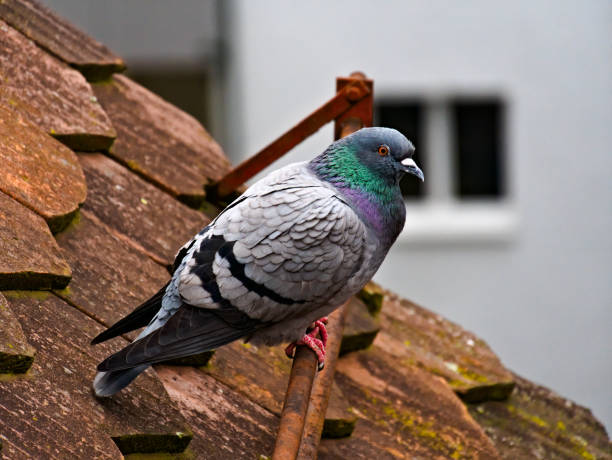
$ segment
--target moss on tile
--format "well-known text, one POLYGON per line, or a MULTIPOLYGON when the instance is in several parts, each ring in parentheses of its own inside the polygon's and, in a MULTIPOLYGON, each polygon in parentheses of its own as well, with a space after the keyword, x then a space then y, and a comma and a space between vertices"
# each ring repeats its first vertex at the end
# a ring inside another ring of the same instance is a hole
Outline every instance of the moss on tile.
POLYGON ((374 316, 378 314, 382 309, 384 298, 384 292, 380 286, 371 281, 364 286, 364 287, 357 295, 358 298, 363 301, 368 308, 369 312, 374 316))
POLYGON ((349 419, 330 419, 326 418, 324 421, 322 436, 324 438, 343 438, 351 435, 355 427, 357 420, 357 416, 349 419))
MULTIPOLYGON (((0 374, 24 374, 29 370, 34 360, 34 351, 31 355, 19 354, 11 354, 6 352, 0 351, 0 374)), ((12 344, 7 343, 6 346, 10 349, 12 344)))
MULTIPOLYGON (((505 400, 509 398, 515 386, 515 382, 503 382, 477 386, 471 386, 467 388, 454 386, 452 382, 448 382, 455 392, 464 402, 475 403, 486 401, 496 401, 505 400)), ((463 382, 459 381, 459 385, 465 385, 463 382)))
POLYGON ((74 221, 80 219, 80 209, 78 208, 68 213, 63 215, 57 215, 50 218, 46 219, 48 225, 51 231, 54 235, 66 229, 74 221))
POLYGON ((71 279, 71 271, 65 271, 64 274, 54 273, 38 273, 27 271, 15 273, 0 273, 0 290, 26 290, 33 289, 42 290, 61 289, 67 286, 71 279))
POLYGON ((51 135, 56 139, 71 149, 75 151, 91 152, 92 151, 108 151, 111 147, 116 137, 115 133, 112 135, 90 134, 85 133, 65 134, 52 133, 51 135))
POLYGON ((6 298, 0 294, 0 373, 5 375, 24 374, 29 370, 34 360, 36 350, 29 343, 16 316, 13 312, 6 298))
POLYGON ((112 74, 122 72, 126 69, 126 65, 122 62, 103 64, 73 64, 74 67, 81 72, 88 82, 102 83, 111 82, 112 80, 112 74))
POLYGON ((186 432, 175 432, 177 433, 159 434, 142 434, 144 433, 115 436, 112 436, 112 439, 120 450, 124 455, 133 454, 182 453, 187 447, 193 437, 192 433, 186 432))

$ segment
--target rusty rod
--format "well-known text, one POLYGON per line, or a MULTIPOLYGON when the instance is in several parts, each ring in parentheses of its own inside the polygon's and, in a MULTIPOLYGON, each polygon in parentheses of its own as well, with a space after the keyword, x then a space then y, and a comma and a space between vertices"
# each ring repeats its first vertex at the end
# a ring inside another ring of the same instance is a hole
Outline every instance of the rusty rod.
MULTIPOLYGON (((272 460, 292 460, 299 459, 316 458, 317 452, 330 394, 342 337, 346 309, 346 303, 330 315, 328 326, 328 341, 325 368, 315 381, 317 359, 313 352, 302 346, 297 347, 280 423, 272 460), (310 375, 302 374, 306 368, 310 371, 310 375), (312 392, 312 401, 309 400, 312 392)), ((345 137, 364 126, 371 126, 373 109, 372 92, 373 83, 360 73, 353 73, 350 78, 341 78, 337 80, 338 95, 345 89, 351 87, 358 81, 368 86, 368 93, 355 104, 336 117, 335 138, 345 137)))
POLYGON ((216 197, 222 198, 232 193, 237 188, 298 144, 321 128, 325 124, 339 117, 361 101, 371 93, 367 84, 358 79, 354 79, 350 83, 339 90, 336 95, 289 130, 257 153, 240 164, 223 177, 213 188, 216 197))
POLYGON ((281 416, 281 420, 272 458, 276 460, 295 460, 298 451, 305 421, 305 414, 307 410, 313 382, 318 364, 315 353, 303 346, 297 346, 281 416))
POLYGON ((336 364, 339 355, 347 309, 347 302, 329 316, 327 351, 327 357, 324 370, 316 375, 312 389, 305 422, 297 456, 297 460, 311 460, 316 458, 328 404, 334 379, 336 364))

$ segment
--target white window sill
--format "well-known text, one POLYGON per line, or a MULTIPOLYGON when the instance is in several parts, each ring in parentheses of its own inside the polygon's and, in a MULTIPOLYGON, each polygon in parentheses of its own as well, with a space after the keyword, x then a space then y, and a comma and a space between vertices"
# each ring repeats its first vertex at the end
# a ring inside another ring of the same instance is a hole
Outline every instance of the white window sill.
POLYGON ((518 232, 518 211, 508 203, 502 202, 476 202, 472 203, 456 202, 443 203, 426 201, 422 203, 407 203, 407 213, 405 226, 397 241, 400 244, 446 244, 465 243, 476 244, 509 243, 515 240, 518 232))

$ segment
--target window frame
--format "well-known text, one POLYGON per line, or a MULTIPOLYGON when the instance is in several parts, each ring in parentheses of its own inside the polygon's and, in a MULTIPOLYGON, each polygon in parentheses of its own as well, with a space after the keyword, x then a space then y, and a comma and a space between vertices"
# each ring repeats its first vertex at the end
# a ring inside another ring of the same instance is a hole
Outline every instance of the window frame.
MULTIPOLYGON (((406 200, 406 224, 398 239, 401 244, 410 245, 460 243, 474 244, 507 243, 514 241, 518 233, 519 215, 516 203, 515 164, 512 145, 513 133, 511 97, 497 88, 485 88, 474 90, 453 89, 443 91, 404 90, 400 91, 379 91, 375 98, 375 106, 386 101, 398 101, 396 105, 401 105, 403 101, 423 103, 423 124, 426 159, 424 196, 418 200, 406 200), (499 178, 502 186, 502 195, 495 197, 470 197, 464 200, 454 192, 454 182, 453 119, 453 104, 458 101, 492 101, 500 102, 501 110, 500 122, 502 135, 501 157, 502 166, 499 178)), ((417 153, 420 145, 416 145, 417 153)))

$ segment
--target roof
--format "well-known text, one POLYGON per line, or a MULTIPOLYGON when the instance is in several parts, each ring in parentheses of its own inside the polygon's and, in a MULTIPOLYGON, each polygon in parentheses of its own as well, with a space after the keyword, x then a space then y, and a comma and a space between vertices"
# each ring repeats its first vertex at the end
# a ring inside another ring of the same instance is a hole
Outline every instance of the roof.
MULTIPOLYGON (((96 365, 125 339, 92 347, 89 340, 157 291, 169 277, 167 269, 180 245, 211 220, 204 186, 226 174, 231 165, 216 142, 196 120, 118 72, 126 66, 118 56, 32 0, 0 3, 0 76, 0 221, 0 451, 5 458, 119 458, 130 453, 175 452, 182 458, 256 458, 272 451, 291 363, 280 348, 259 348, 238 342, 182 363, 156 366, 118 395, 103 401, 92 396, 91 385, 96 365)), ((322 444, 319 458, 610 458, 612 451, 606 431, 589 411, 508 371, 484 341, 432 312, 373 285, 351 303, 322 444)))

